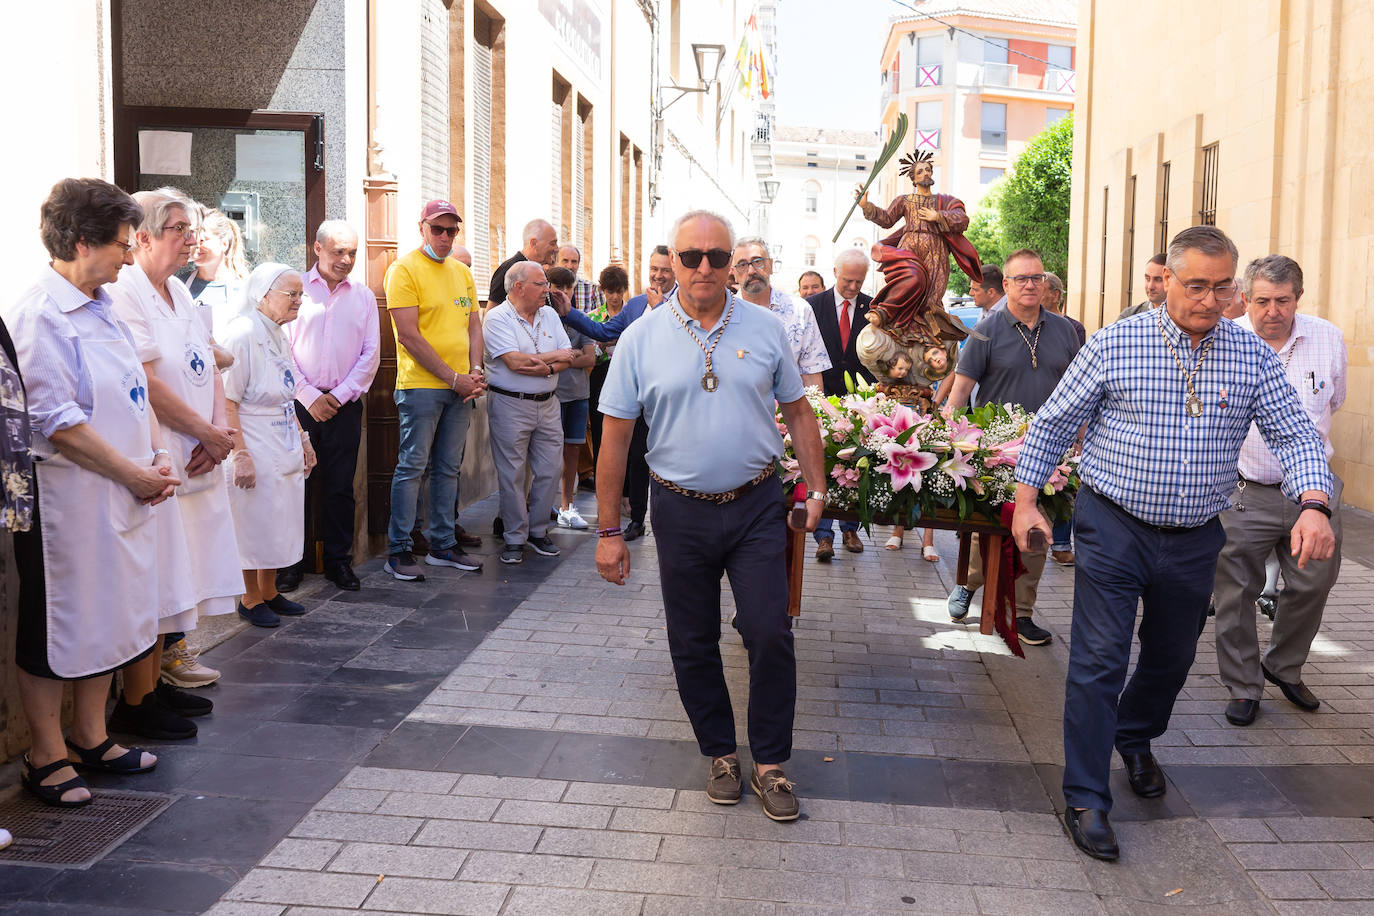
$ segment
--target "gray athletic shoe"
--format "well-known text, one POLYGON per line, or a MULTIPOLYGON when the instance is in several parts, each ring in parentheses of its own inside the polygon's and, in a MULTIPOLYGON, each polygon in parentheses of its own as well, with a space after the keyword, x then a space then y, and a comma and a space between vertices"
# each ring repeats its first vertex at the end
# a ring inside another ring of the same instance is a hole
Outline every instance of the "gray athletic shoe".
POLYGON ((947 604, 950 617, 956 621, 963 621, 968 613, 973 592, 961 585, 956 585, 949 596, 947 604))

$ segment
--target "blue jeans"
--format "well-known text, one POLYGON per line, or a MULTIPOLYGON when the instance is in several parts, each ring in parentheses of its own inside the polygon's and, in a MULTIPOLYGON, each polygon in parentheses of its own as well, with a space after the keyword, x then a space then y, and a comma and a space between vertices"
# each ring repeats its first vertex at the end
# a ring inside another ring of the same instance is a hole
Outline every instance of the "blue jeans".
POLYGON ((427 539, 433 552, 449 549, 457 544, 454 529, 458 479, 473 408, 455 392, 445 389, 397 389, 393 395, 397 405, 400 443, 391 492, 391 513, 388 531, 388 554, 409 552, 412 546, 411 533, 415 523, 417 500, 422 474, 430 466, 427 539))
POLYGON ((1052 550, 1059 551, 1072 551, 1073 521, 1070 519, 1065 521, 1054 524, 1052 531, 1052 550))
MULTIPOLYGON (((813 533, 813 537, 818 544, 822 538, 831 538, 833 541, 834 533, 834 523, 832 519, 823 516, 819 521, 816 528, 813 533)), ((858 530, 859 524, 856 522, 845 521, 840 523, 840 528, 842 532, 852 532, 858 530)))
POLYGON ((1206 618, 1219 553, 1227 536, 1216 518, 1194 529, 1163 531, 1148 526, 1085 486, 1079 492, 1074 510, 1077 544, 1073 614, 1063 721, 1065 760, 1063 791, 1067 806, 1111 810, 1109 775, 1113 747, 1124 753, 1149 752, 1152 740, 1166 731, 1176 698, 1185 683, 1206 618), (1136 667, 1128 682, 1126 678, 1138 605, 1144 599, 1138 631, 1140 648, 1136 667))

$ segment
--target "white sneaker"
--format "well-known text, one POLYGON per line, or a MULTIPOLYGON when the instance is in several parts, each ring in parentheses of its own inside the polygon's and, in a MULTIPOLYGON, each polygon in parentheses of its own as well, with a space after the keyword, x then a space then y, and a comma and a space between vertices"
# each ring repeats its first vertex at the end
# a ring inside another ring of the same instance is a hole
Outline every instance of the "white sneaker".
POLYGON ((560 527, 569 528, 577 530, 584 530, 589 527, 588 523, 583 519, 575 506, 565 510, 559 510, 557 523, 560 527))
POLYGON ((199 663, 197 651, 191 649, 184 638, 172 646, 164 650, 161 668, 162 679, 178 687, 193 688, 205 686, 219 679, 222 672, 199 663))

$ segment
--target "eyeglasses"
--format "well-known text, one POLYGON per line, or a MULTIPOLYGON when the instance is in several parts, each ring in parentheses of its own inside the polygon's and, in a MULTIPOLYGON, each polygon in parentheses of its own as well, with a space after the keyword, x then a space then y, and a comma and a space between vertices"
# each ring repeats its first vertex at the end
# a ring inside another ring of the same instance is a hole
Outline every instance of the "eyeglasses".
POLYGON ((1018 275, 1006 278, 1013 282, 1018 286, 1036 286, 1046 281, 1046 276, 1043 274, 1034 274, 1030 275, 1018 275))
POLYGON ((163 227, 163 233, 171 233, 185 237, 194 237, 197 233, 197 229, 188 223, 180 222, 172 225, 163 227))
POLYGON ((537 281, 531 280, 521 280, 519 282, 537 286, 542 288, 549 287, 549 283, 546 279, 537 281))
POLYGON ((461 226, 445 227, 430 223, 428 224, 431 235, 437 238, 446 235, 450 238, 455 238, 460 230, 461 226))
POLYGON ((269 291, 284 296, 285 296, 293 302, 299 303, 303 301, 303 291, 293 291, 295 292, 277 289, 273 289, 269 291))
POLYGON ((1188 299, 1195 301, 1203 301, 1210 293, 1217 302, 1229 302, 1234 298, 1238 290, 1237 284, 1233 281, 1228 281, 1220 284, 1212 285, 1197 282, 1189 283, 1180 283, 1188 299))
POLYGON ((733 266, 736 271, 742 272, 750 268, 761 270, 767 265, 767 259, 761 256, 750 259, 738 261, 733 266))
POLYGON ((127 243, 117 238, 112 240, 111 239, 111 244, 117 245, 125 254, 132 250, 133 246, 131 243, 127 243))
POLYGON ((729 263, 731 252, 723 249, 716 248, 705 251, 698 249, 691 249, 675 251, 679 260, 688 269, 695 270, 700 266, 702 259, 706 258, 711 268, 717 270, 725 268, 729 263))

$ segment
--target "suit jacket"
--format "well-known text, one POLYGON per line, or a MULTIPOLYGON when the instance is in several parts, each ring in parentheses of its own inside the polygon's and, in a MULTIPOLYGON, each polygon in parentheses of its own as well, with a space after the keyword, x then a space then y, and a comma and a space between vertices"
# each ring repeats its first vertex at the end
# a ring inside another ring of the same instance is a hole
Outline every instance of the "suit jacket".
POLYGON ((860 292, 854 301, 850 335, 847 347, 841 348, 836 295, 833 287, 807 298, 813 310, 833 368, 822 372, 822 386, 825 394, 843 396, 847 391, 844 380, 844 373, 873 382, 875 377, 859 362, 856 352, 856 343, 859 332, 867 324, 866 317, 872 297, 860 292))

